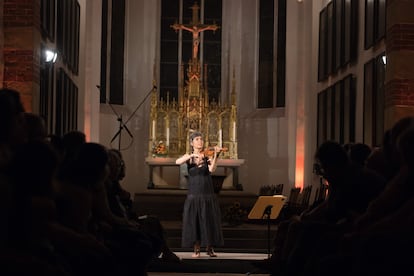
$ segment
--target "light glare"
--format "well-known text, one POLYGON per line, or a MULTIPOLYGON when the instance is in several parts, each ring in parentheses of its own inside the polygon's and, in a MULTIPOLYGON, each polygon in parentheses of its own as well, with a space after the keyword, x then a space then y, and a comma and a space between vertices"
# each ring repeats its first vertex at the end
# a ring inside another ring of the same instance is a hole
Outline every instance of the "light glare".
POLYGON ((45 50, 45 62, 50 63, 55 63, 55 62, 57 58, 57 53, 51 50, 45 50))

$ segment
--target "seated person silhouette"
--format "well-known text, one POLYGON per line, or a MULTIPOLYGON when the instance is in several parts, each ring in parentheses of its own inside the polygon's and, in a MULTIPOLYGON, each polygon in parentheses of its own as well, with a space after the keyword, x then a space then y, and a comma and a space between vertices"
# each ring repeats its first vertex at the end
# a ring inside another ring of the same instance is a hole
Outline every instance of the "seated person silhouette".
POLYGON ((150 215, 138 216, 133 210, 131 197, 130 193, 121 186, 120 182, 125 176, 126 167, 122 155, 120 151, 115 149, 111 149, 108 151, 109 155, 109 161, 110 173, 106 184, 109 207, 114 214, 119 217, 124 218, 137 224, 138 228, 147 233, 155 234, 161 241, 161 258, 163 261, 176 262, 180 261, 179 257, 169 248, 166 241, 165 232, 158 218, 150 215))

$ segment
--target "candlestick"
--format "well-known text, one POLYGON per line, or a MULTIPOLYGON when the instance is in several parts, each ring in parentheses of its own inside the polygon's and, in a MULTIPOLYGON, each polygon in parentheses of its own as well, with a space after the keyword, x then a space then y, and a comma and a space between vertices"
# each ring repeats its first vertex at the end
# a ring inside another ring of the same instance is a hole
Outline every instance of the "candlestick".
POLYGON ((220 129, 219 132, 219 141, 218 145, 221 149, 222 145, 222 129, 220 129))
POLYGON ((168 148, 169 144, 169 133, 170 135, 169 131, 169 127, 167 127, 166 132, 166 145, 168 148))
POLYGON ((152 140, 155 141, 155 130, 156 126, 155 121, 154 119, 152 122, 152 140))

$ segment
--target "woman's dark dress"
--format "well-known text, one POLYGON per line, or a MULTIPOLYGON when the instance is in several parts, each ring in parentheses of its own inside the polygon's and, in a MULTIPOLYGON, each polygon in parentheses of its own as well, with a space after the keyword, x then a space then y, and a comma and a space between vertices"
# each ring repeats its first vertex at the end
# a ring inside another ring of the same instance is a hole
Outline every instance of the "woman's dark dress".
POLYGON ((188 193, 184 205, 183 214, 182 247, 193 247, 195 241, 199 240, 202 247, 209 246, 219 246, 223 245, 223 236, 221 226, 221 216, 220 207, 214 189, 210 172, 208 168, 208 159, 204 157, 204 164, 200 167, 198 167, 194 164, 187 163, 188 173, 188 193))

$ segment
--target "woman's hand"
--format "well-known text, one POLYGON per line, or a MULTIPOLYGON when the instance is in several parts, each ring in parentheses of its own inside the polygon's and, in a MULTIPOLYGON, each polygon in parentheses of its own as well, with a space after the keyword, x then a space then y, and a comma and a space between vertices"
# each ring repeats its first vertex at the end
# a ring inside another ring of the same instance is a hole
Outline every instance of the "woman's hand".
POLYGON ((214 152, 217 153, 221 152, 222 150, 222 148, 216 145, 215 147, 214 145, 214 152))

